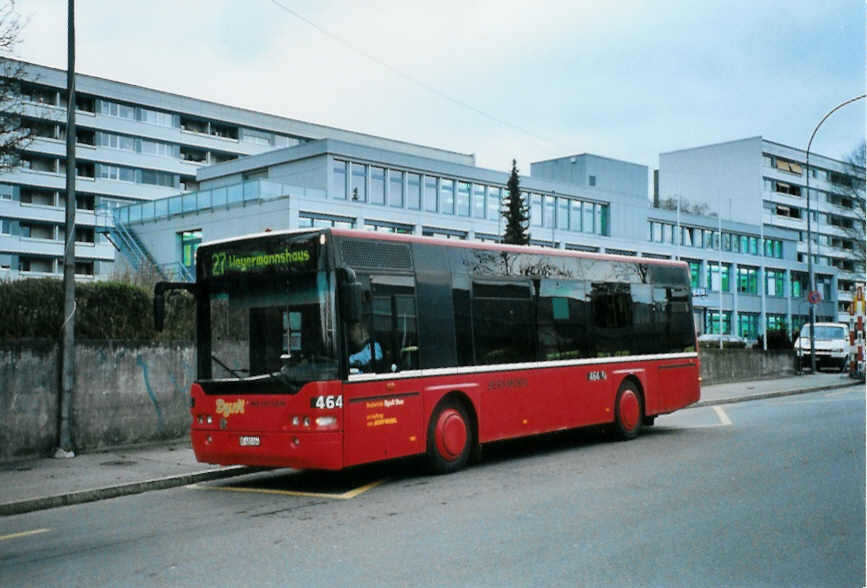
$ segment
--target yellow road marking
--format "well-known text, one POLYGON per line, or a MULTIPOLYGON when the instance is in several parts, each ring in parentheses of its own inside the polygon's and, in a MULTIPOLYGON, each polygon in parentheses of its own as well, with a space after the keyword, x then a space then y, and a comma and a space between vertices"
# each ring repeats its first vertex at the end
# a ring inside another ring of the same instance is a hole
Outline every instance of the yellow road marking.
POLYGON ((324 498, 338 500, 349 500, 360 495, 385 482, 386 480, 382 479, 348 491, 341 494, 324 493, 297 491, 239 487, 225 486, 211 486, 196 484, 191 487, 203 490, 219 490, 246 493, 255 493, 279 495, 324 498))
POLYGON ((713 406, 714 411, 719 419, 721 425, 726 426, 732 425, 732 422, 722 407, 718 406, 713 406))
POLYGON ((38 529, 16 533, 5 535, 0 536, 0 541, 9 540, 29 536, 49 532, 53 529, 45 528, 41 528, 43 529, 38 529))

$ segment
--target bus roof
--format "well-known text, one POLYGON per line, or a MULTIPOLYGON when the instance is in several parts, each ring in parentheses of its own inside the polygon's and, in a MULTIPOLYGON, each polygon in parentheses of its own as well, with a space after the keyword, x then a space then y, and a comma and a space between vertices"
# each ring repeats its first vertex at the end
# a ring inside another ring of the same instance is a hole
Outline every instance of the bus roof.
POLYGON ((550 248, 535 246, 516 245, 464 240, 453 240, 434 237, 338 228, 303 228, 275 231, 266 231, 205 242, 199 247, 207 247, 220 244, 285 235, 328 233, 339 237, 409 243, 422 243, 448 247, 521 253, 530 253, 549 256, 578 257, 584 258, 675 266, 686 266, 686 262, 679 260, 672 260, 598 253, 550 248))

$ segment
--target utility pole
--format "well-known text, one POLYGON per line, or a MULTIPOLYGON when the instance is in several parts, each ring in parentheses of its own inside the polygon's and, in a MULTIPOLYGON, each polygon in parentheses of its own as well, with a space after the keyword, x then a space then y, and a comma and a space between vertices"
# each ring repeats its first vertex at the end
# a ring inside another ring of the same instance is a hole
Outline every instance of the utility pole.
POLYGON ((64 270, 64 308, 63 337, 60 415, 60 438, 55 457, 66 458, 75 457, 70 429, 70 411, 75 382, 75 342, 74 338, 75 324, 75 225, 76 200, 75 189, 77 172, 75 155, 76 139, 75 117, 76 111, 75 80, 75 51, 74 0, 68 0, 68 55, 67 80, 66 178, 65 237, 64 270))

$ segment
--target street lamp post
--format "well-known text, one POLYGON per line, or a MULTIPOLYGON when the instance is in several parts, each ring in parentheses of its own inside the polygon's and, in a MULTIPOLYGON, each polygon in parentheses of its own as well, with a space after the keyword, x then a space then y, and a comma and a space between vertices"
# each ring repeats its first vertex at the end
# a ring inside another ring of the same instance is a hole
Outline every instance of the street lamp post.
MULTIPOLYGON (((827 112, 815 127, 810 137, 806 151, 806 163, 805 167, 806 177, 807 205, 807 228, 808 270, 810 289, 810 297, 815 290, 815 279, 813 267, 811 225, 810 192, 810 171, 809 162, 811 145, 816 134, 821 126, 834 112, 847 105, 858 100, 865 98, 865 93, 845 101, 827 112)), ((809 305, 810 335, 810 346, 811 368, 812 373, 816 373, 815 344, 815 303, 811 297, 809 305)))

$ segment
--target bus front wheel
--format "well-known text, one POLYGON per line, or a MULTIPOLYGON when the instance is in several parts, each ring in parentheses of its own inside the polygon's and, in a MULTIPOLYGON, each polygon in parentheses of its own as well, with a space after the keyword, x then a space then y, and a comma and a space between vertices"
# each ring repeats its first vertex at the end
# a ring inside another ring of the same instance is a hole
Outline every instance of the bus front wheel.
POLYGON ((615 432, 619 438, 626 440, 635 438, 639 433, 644 417, 642 396, 634 382, 627 380, 621 384, 616 397, 615 404, 615 432))
POLYGON ((466 409, 460 401, 452 398, 447 398, 439 403, 432 416, 428 427, 427 446, 427 456, 430 467, 433 472, 439 474, 451 473, 460 469, 466 464, 471 452, 473 441, 472 425, 466 409))

